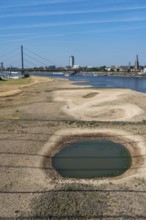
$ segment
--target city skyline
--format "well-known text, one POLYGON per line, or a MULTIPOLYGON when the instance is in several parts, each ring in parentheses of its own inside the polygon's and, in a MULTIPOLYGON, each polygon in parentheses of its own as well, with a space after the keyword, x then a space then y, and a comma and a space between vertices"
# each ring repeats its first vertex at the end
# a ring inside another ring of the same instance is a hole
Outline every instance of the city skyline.
MULTIPOLYGON (((64 66, 68 65, 68 58, 72 53, 76 59, 76 64, 83 66, 100 66, 104 65, 108 66, 113 65, 128 65, 129 62, 134 63, 136 54, 138 54, 140 65, 146 65, 146 57, 145 53, 146 49, 145 41, 146 31, 146 14, 145 16, 146 2, 143 0, 98 0, 100 1, 92 0, 93 1, 85 0, 38 0, 31 2, 27 0, 24 2, 16 0, 6 0, 1 2, 0 9, 1 26, 0 33, 1 44, 0 61, 1 63, 4 56, 2 55, 23 45, 51 61, 48 65, 54 64, 58 66, 64 66)), ((14 55, 12 59, 16 62, 14 55)), ((27 63, 28 67, 31 64, 27 63)))

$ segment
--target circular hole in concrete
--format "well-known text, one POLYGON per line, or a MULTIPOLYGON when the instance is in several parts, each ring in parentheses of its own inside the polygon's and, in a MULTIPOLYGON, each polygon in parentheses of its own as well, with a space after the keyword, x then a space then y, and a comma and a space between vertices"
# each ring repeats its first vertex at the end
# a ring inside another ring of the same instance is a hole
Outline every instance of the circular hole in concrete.
POLYGON ((95 178, 112 177, 118 176, 122 174, 130 168, 131 164, 131 156, 129 150, 121 144, 110 141, 98 140, 79 140, 81 141, 76 141, 72 143, 66 144, 64 148, 54 155, 52 159, 52 165, 62 177, 82 179, 84 178, 89 179, 95 178))
POLYGON ((49 178, 51 180, 60 181, 62 180, 69 183, 73 181, 77 181, 78 182, 82 180, 87 183, 91 180, 90 182, 94 180, 107 179, 120 179, 138 173, 141 169, 145 162, 144 153, 145 149, 141 141, 142 141, 141 136, 134 136, 126 132, 122 131, 113 130, 105 129, 82 129, 78 128, 80 129, 61 130, 57 132, 51 137, 42 150, 44 156, 40 162, 43 169, 43 173, 45 174, 45 178, 49 178), (59 165, 61 159, 65 165, 59 165), (68 174, 64 173, 64 171, 70 172, 68 174), (76 170, 76 173, 72 170, 76 170), (67 155, 62 155, 64 153, 67 155), (69 165, 66 164, 69 162, 69 165))

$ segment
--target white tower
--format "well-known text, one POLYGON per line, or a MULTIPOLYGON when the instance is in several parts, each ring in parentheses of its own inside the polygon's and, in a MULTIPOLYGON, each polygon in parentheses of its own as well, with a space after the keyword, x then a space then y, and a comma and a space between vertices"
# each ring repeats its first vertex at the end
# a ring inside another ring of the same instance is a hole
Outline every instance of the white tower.
POLYGON ((75 63, 75 59, 74 56, 70 56, 69 59, 69 66, 72 67, 73 67, 75 63))

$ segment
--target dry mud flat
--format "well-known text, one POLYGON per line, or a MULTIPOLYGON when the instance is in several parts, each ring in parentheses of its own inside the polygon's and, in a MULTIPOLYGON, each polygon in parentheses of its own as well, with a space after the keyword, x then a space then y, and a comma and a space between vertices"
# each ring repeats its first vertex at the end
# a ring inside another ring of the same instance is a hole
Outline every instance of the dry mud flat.
MULTIPOLYGON (((40 82, 38 77, 38 82, 30 86, 21 87, 21 92, 16 94, 4 94, 0 99, 0 177, 0 215, 1 219, 21 219, 24 217, 27 219, 125 219, 146 219, 146 167, 145 160, 146 126, 146 94, 139 93, 125 89, 97 89, 77 87, 65 80, 59 80, 47 81, 47 78, 40 82), (49 175, 51 167, 43 163, 48 159, 48 154, 49 148, 54 146, 62 137, 80 135, 93 133, 98 135, 100 132, 113 134, 115 139, 117 135, 121 135, 131 147, 131 152, 135 158, 132 160, 138 162, 138 164, 133 164, 133 169, 121 177, 110 179, 89 180, 63 179, 49 175), (132 147, 136 145, 136 150, 132 147)), ((15 90, 19 89, 16 85, 15 90)))

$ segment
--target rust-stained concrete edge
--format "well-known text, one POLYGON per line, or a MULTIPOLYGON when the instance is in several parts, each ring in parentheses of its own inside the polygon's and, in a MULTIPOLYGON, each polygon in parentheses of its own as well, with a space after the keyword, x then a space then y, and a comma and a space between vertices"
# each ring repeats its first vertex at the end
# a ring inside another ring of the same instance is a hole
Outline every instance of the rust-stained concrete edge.
POLYGON ((137 176, 142 174, 144 177, 146 169, 145 166, 146 165, 145 152, 144 140, 141 136, 126 132, 122 130, 108 129, 83 129, 77 128, 79 129, 63 129, 56 132, 48 141, 41 150, 40 154, 45 156, 39 162, 40 167, 44 168, 39 171, 43 181, 47 181, 52 180, 57 183, 73 183, 98 184, 99 182, 104 183, 109 182, 120 183, 123 181, 127 181, 127 179, 135 175, 137 176), (98 140, 109 140, 123 145, 130 151, 132 158, 132 163, 130 168, 123 174, 119 176, 110 178, 103 178, 85 179, 81 179, 65 178, 60 176, 57 171, 53 168, 52 163, 52 157, 63 148, 65 147, 65 143, 75 141, 76 138, 87 139, 91 139, 92 138, 98 140))

